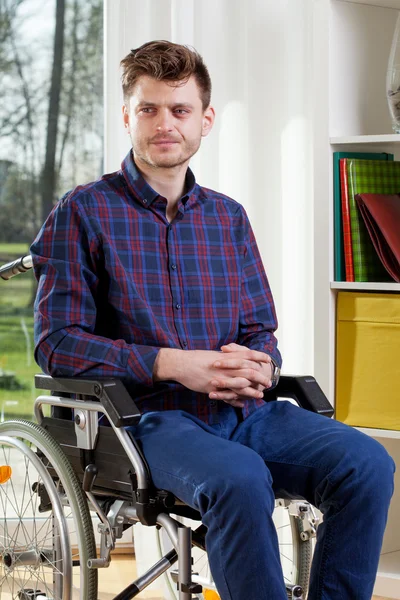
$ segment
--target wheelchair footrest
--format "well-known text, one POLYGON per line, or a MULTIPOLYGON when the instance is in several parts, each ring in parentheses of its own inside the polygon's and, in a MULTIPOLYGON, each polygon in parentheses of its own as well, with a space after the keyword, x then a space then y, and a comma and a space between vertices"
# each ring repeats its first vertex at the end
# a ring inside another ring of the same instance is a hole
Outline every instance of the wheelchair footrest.
MULTIPOLYGON (((180 591, 187 593, 194 594, 198 594, 202 593, 202 587, 200 584, 191 582, 189 585, 185 584, 180 584, 180 591)), ((178 582, 177 586, 178 592, 179 590, 179 584, 178 582)))
POLYGON ((39 590, 29 589, 19 591, 17 595, 19 600, 36 600, 34 599, 41 600, 52 600, 47 597, 45 593, 39 590))

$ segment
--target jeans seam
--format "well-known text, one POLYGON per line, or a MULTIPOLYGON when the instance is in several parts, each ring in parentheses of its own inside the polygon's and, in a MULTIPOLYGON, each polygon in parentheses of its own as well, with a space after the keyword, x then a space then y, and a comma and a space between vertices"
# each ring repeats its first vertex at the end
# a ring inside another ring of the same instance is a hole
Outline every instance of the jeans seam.
POLYGON ((291 460, 286 460, 272 456, 267 459, 263 458, 264 462, 268 465, 269 462, 272 462, 287 465, 292 465, 302 467, 313 468, 317 468, 329 475, 330 471, 327 467, 321 464, 307 461, 299 462, 291 460))
POLYGON ((218 542, 219 550, 220 566, 224 579, 226 587, 227 590, 229 595, 229 599, 232 600, 232 595, 230 590, 225 572, 223 557, 222 546, 221 538, 222 538, 221 528, 219 525, 214 513, 213 509, 210 510, 211 514, 214 519, 219 531, 219 544, 218 542))

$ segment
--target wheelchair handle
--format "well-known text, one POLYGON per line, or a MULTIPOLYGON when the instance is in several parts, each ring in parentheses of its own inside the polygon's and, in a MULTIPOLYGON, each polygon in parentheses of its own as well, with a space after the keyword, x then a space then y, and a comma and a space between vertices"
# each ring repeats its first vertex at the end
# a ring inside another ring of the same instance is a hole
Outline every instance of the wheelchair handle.
POLYGON ((33 265, 32 257, 30 255, 26 255, 4 265, 0 267, 0 276, 3 280, 7 280, 21 273, 23 273, 31 269, 33 265))
POLYGON ((334 415, 334 409, 313 376, 308 375, 306 376, 281 375, 277 386, 270 391, 266 390, 264 398, 267 402, 273 400, 280 398, 292 398, 302 408, 330 418, 334 415))

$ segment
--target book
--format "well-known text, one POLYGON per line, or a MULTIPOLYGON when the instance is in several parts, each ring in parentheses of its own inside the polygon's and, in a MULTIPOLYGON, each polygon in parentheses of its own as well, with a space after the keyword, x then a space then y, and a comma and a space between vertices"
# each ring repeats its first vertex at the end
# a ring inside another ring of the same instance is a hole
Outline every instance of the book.
POLYGON ((339 160, 340 168, 341 200, 342 223, 343 235, 343 247, 345 270, 345 281, 350 282, 354 282, 354 271, 352 249, 352 244, 350 220, 350 214, 348 193, 347 170, 347 159, 345 158, 339 160))
POLYGON ((348 158, 372 160, 388 160, 393 161, 395 155, 386 153, 373 153, 351 152, 333 152, 334 195, 334 273, 335 281, 345 281, 345 265, 343 241, 343 231, 341 207, 340 167, 339 162, 340 159, 348 158))
POLYGON ((359 194, 395 194, 400 192, 400 161, 361 160, 357 159, 348 159, 347 164, 348 189, 354 272, 355 282, 372 281, 388 281, 392 280, 380 260, 377 254, 357 205, 355 197, 359 194))
POLYGON ((356 201, 365 224, 376 251, 383 265, 391 276, 396 282, 400 282, 400 194, 362 194, 356 196, 356 201))

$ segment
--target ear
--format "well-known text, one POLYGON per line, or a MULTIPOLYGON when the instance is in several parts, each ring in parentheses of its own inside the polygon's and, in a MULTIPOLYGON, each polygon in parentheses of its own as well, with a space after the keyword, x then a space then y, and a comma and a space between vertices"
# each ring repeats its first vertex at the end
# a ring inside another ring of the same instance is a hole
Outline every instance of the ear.
POLYGON ((126 105, 125 104, 122 106, 122 110, 124 126, 128 133, 129 133, 130 123, 130 119, 128 109, 126 105))
POLYGON ((210 132, 213 126, 215 118, 215 111, 213 107, 209 106, 205 111, 203 116, 202 127, 202 137, 203 137, 207 136, 210 132))

